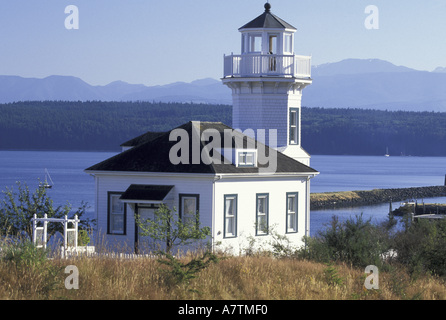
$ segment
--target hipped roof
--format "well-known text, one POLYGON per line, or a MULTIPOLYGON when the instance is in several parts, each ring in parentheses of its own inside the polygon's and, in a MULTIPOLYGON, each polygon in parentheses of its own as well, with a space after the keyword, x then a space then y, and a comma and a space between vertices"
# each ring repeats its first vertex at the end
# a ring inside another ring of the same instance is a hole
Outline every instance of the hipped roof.
MULTIPOLYGON (((173 164, 169 157, 171 149, 177 144, 179 140, 171 141, 169 138, 171 131, 162 134, 158 137, 138 145, 130 149, 86 169, 86 171, 100 171, 111 172, 115 171, 120 172, 124 171, 133 172, 155 172, 212 174, 239 173, 259 173, 259 168, 267 168, 269 165, 260 165, 257 167, 238 167, 231 163, 225 163, 222 154, 216 154, 221 160, 221 164, 212 163, 208 164, 204 163, 201 156, 203 149, 209 142, 201 141, 200 137, 205 130, 211 130, 220 135, 220 139, 222 146, 225 140, 225 134, 232 132, 235 137, 243 138, 244 146, 236 145, 237 138, 232 140, 232 148, 245 148, 249 145, 254 145, 257 149, 259 146, 264 147, 265 152, 264 156, 267 157, 273 152, 277 152, 277 167, 274 173, 306 173, 310 174, 317 173, 317 171, 297 161, 258 142, 220 122, 206 122, 190 121, 174 129, 180 129, 185 130, 189 138, 189 162, 186 164, 173 164), (194 164, 192 158, 194 149, 197 145, 199 149, 199 163, 194 164)), ((258 161, 266 160, 262 156, 262 152, 258 152, 258 161)))
POLYGON ((268 2, 265 6, 265 12, 253 20, 242 26, 239 30, 255 28, 273 28, 297 30, 295 27, 273 14, 269 11, 271 7, 268 2))

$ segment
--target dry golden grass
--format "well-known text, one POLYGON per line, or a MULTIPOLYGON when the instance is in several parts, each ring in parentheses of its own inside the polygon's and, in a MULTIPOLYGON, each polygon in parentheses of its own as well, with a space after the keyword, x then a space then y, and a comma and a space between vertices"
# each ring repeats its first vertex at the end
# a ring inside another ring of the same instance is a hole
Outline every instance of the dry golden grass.
POLYGON ((313 193, 310 195, 311 201, 317 202, 324 201, 322 202, 329 201, 334 202, 344 200, 354 200, 359 199, 361 198, 356 191, 343 191, 339 192, 335 192, 317 193, 313 193))
POLYGON ((426 275, 414 280, 402 271, 392 272, 380 272, 379 277, 379 290, 365 290, 364 285, 365 276, 364 271, 342 264, 330 266, 335 280, 327 278, 328 265, 301 260, 289 259, 278 259, 262 256, 252 257, 229 257, 205 269, 187 287, 183 285, 167 285, 159 264, 155 259, 145 258, 129 260, 106 258, 90 258, 86 257, 66 260, 62 259, 48 260, 45 266, 21 268, 9 262, 0 261, 0 299, 50 299, 91 300, 95 299, 106 300, 191 300, 195 299, 214 300, 330 300, 373 299, 391 300, 410 299, 442 300, 446 299, 446 286, 442 279, 426 275), (68 275, 63 272, 67 265, 75 265, 79 271, 79 289, 66 289, 63 282, 68 275), (44 270, 58 270, 57 275, 44 270))

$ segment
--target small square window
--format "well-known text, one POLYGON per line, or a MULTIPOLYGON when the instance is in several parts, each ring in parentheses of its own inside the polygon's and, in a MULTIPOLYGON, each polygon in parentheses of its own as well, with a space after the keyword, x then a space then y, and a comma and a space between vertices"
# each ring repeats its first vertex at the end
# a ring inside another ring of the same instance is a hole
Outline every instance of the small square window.
POLYGON ((248 48, 248 52, 261 52, 262 50, 262 35, 260 34, 250 34, 248 38, 249 40, 248 48))
POLYGON ((252 167, 256 166, 256 152, 254 151, 238 151, 238 161, 237 165, 240 166, 252 167))

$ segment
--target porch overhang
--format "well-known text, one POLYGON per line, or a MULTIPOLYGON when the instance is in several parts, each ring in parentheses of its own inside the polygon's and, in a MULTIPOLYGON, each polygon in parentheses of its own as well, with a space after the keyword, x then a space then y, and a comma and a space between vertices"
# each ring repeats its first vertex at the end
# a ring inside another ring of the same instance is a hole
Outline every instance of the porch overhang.
POLYGON ((131 184, 127 189, 121 196, 120 198, 123 202, 127 203, 150 204, 160 204, 164 202, 170 198, 170 193, 174 187, 170 185, 149 185, 131 184))

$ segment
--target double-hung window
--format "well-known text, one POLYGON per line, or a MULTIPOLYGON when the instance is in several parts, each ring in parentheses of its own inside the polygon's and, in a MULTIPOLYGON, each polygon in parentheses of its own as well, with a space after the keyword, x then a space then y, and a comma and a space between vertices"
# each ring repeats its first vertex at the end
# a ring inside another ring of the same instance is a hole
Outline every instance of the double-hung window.
POLYGON ((179 194, 180 202, 180 217, 184 225, 193 226, 193 223, 198 224, 199 197, 198 194, 179 194))
POLYGON ((225 195, 224 198, 224 237, 227 238, 236 237, 237 235, 237 195, 225 195))
POLYGON ((299 144, 299 109, 295 108, 291 108, 290 110, 289 129, 289 144, 299 144))
POLYGON ((286 230, 287 233, 295 233, 298 231, 297 226, 297 211, 298 197, 298 193, 294 192, 292 193, 287 193, 287 199, 286 230))
POLYGON ((256 235, 267 235, 268 233, 269 207, 269 195, 267 194, 257 194, 256 197, 256 235))
POLYGON ((126 206, 124 202, 120 198, 122 193, 118 193, 108 192, 108 234, 115 234, 124 235, 126 226, 125 222, 126 220, 126 206))

